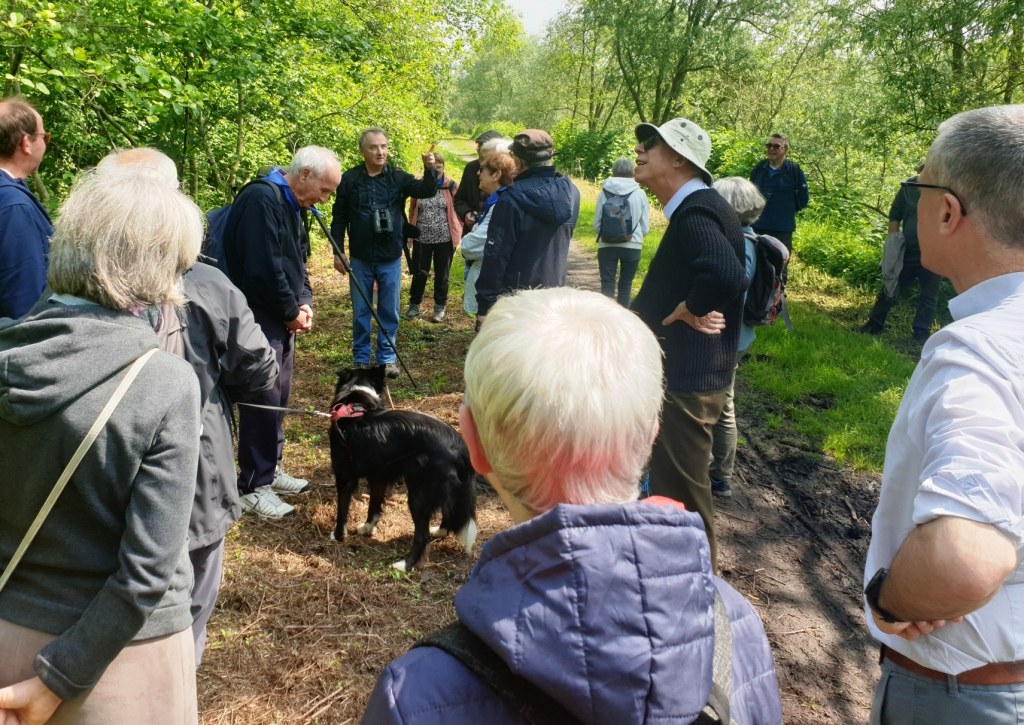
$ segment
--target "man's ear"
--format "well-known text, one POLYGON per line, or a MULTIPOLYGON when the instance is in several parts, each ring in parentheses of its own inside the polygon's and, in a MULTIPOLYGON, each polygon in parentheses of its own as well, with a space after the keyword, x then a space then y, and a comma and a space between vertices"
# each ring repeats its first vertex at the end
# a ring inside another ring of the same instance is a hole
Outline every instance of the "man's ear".
POLYGON ((464 402, 459 409, 460 432, 467 446, 472 465, 478 474, 486 475, 492 472, 492 468, 481 445, 472 412, 464 402))

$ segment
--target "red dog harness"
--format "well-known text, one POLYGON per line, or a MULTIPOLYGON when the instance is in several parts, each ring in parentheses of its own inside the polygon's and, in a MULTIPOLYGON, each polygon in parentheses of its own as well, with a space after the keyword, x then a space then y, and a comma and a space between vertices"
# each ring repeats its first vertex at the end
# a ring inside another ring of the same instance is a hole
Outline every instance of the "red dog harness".
POLYGON ((365 414, 365 409, 363 405, 358 403, 353 403, 347 404, 339 403, 332 407, 331 414, 331 421, 335 422, 342 418, 350 418, 361 417, 365 414))

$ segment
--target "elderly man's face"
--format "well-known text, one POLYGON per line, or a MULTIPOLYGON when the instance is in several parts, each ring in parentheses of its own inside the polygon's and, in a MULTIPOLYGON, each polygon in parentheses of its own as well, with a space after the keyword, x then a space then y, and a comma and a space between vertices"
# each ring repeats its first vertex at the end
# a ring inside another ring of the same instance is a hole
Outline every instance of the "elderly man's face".
POLYGON ((776 137, 770 137, 766 144, 766 155, 770 162, 777 164, 784 160, 788 149, 787 143, 780 138, 776 137))
POLYGON ((382 133, 371 133, 366 135, 363 139, 360 147, 360 151, 368 167, 376 169, 384 166, 388 157, 388 139, 382 133))
POLYGON ((314 176, 309 169, 302 169, 295 184, 291 185, 292 191, 300 208, 310 208, 316 204, 325 202, 335 190, 340 182, 340 172, 335 169, 330 169, 320 176, 314 176))
POLYGON ((658 135, 654 135, 644 141, 637 144, 635 148, 636 156, 636 169, 634 179, 640 184, 649 188, 653 182, 656 186, 658 181, 665 178, 677 164, 678 156, 658 135))

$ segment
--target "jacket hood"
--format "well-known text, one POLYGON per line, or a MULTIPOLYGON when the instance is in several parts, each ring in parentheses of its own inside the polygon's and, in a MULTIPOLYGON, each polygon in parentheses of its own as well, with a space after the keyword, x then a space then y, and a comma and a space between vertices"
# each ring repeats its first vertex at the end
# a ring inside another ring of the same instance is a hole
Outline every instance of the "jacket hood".
POLYGON ((619 195, 631 193, 639 188, 639 184, 632 178, 620 177, 610 177, 603 183, 602 188, 604 191, 619 195))
POLYGON ((95 304, 69 306, 42 300, 20 321, 0 320, 0 418, 16 425, 30 425, 49 417, 110 377, 112 370, 120 371, 147 350, 157 346, 156 336, 148 322, 127 313, 114 311, 95 304), (68 375, 67 370, 76 370, 75 375, 68 375))
POLYGON ((621 505, 560 506, 497 536, 486 544, 472 576, 457 594, 455 602, 459 619, 505 660, 511 669, 548 693, 585 722, 615 724, 664 720, 691 722, 706 703, 711 686, 713 650, 713 608, 715 586, 710 575, 708 544, 698 515, 671 507, 641 502, 621 505))
POLYGON ((548 223, 557 225, 575 223, 579 205, 579 192, 568 178, 555 172, 554 167, 538 167, 522 173, 510 187, 510 192, 517 197, 515 201, 524 212, 548 223))

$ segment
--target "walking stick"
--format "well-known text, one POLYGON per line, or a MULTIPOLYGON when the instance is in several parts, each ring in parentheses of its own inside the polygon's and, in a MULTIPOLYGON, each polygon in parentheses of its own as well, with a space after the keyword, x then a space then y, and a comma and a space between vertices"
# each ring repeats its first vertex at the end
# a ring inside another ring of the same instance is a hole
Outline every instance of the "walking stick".
POLYGON ((379 330, 393 350, 400 365, 407 375, 414 390, 417 386, 409 370, 399 354, 394 341, 387 332, 372 304, 372 299, 368 297, 359 280, 353 275, 351 266, 340 247, 331 234, 324 222, 321 214, 315 206, 311 206, 310 210, 318 222, 321 229, 330 243, 336 256, 341 260, 343 268, 350 278, 353 285, 369 309, 373 318, 376 322, 379 330))

